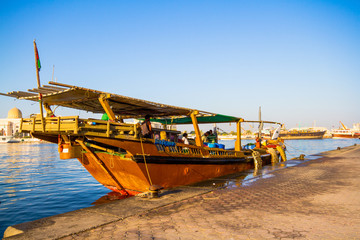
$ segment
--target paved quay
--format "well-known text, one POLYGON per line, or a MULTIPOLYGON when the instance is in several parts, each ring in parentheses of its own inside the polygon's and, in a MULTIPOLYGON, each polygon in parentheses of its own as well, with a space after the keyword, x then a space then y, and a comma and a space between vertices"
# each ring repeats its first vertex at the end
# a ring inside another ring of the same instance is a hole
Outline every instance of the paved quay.
POLYGON ((305 161, 293 167, 282 168, 246 182, 240 186, 231 183, 227 188, 193 187, 183 187, 164 192, 159 199, 148 200, 136 197, 109 203, 14 226, 5 231, 10 236, 3 239, 62 239, 66 240, 75 239, 360 239, 360 146, 349 147, 324 153, 317 160, 305 161))

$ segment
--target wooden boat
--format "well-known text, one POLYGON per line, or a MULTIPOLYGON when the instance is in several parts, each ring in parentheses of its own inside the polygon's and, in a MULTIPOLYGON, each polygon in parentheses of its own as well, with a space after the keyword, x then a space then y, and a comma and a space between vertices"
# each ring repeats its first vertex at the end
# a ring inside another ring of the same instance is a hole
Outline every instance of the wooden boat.
MULTIPOLYGON (((43 103, 48 117, 36 116, 21 119, 21 131, 31 133, 34 137, 57 144, 61 159, 77 158, 96 180, 108 188, 126 195, 133 195, 162 187, 167 188, 189 184, 261 166, 276 160, 280 153, 283 160, 287 160, 280 142, 274 141, 267 147, 260 147, 250 150, 242 150, 241 145, 241 123, 246 121, 241 118, 216 114, 198 110, 167 105, 65 84, 50 82, 46 85, 24 92, 19 91, 2 94, 7 96, 38 102, 38 92, 43 103), (237 125, 237 136, 234 149, 228 151, 218 144, 205 146, 201 139, 199 124, 206 123, 223 123, 234 121, 237 125), (60 106, 83 110, 95 113, 106 113, 110 120, 82 119, 77 116, 61 117, 54 117, 50 106, 60 106), (161 123, 163 128, 153 128, 154 136, 167 136, 163 139, 143 138, 139 123, 125 123, 124 119, 141 119, 148 114, 152 115, 151 121, 161 123), (192 124, 196 133, 195 146, 177 142, 180 131, 170 130, 167 126, 176 124, 192 124)), ((262 121, 268 123, 279 123, 262 121)))
MULTIPOLYGON (((284 140, 301 140, 306 139, 304 140, 317 139, 323 139, 325 135, 327 130, 323 128, 315 128, 312 127, 308 128, 294 128, 288 129, 280 128, 279 131, 279 137, 284 140)), ((266 130, 262 133, 262 137, 265 139, 271 139, 271 136, 274 134, 275 130, 265 129, 266 130)))
POLYGON ((324 136, 326 132, 325 130, 317 130, 309 128, 307 129, 296 129, 284 130, 280 131, 280 137, 285 140, 296 139, 322 139, 324 136))

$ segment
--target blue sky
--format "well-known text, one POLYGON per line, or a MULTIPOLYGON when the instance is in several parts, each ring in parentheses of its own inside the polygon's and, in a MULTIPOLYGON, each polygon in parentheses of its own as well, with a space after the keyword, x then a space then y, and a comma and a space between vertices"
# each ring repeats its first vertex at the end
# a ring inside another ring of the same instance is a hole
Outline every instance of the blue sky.
MULTIPOLYGON (((34 62, 33 40, 36 39, 42 66, 40 74, 42 85, 51 80, 53 64, 58 82, 85 87, 163 103, 241 117, 251 120, 257 120, 259 106, 261 106, 263 119, 284 122, 286 127, 311 126, 338 127, 340 120, 350 127, 353 123, 360 122, 360 113, 358 109, 360 78, 360 1, 154 1, 1 1, 0 3, 0 63, 2 67, 0 72, 1 92, 16 90, 25 90, 36 87, 36 76, 34 62)), ((19 107, 25 116, 38 111, 38 104, 0 96, 0 118, 5 118, 12 107, 19 107)), ((56 115, 74 114, 78 115, 80 111, 71 111, 59 108, 56 115)), ((80 116, 92 116, 81 112, 80 116)))

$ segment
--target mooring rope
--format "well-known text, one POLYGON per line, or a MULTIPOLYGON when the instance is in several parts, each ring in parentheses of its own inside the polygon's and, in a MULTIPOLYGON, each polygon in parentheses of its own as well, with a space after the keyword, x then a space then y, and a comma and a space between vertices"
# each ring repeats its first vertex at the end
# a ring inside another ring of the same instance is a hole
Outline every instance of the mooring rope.
POLYGON ((293 149, 297 151, 300 151, 300 149, 298 149, 292 146, 287 143, 283 143, 287 146, 285 147, 291 147, 293 149))
POLYGON ((262 161, 260 153, 256 151, 252 150, 252 154, 254 161, 254 166, 255 170, 263 168, 262 167, 262 161))
POLYGON ((284 150, 281 146, 277 146, 276 148, 277 150, 280 154, 282 162, 288 161, 287 160, 286 155, 284 150))
POLYGON ((268 151, 271 155, 271 162, 274 164, 279 162, 279 159, 275 149, 273 148, 268 148, 268 151))
POLYGON ((152 182, 149 172, 147 165, 146 158, 144 152, 143 144, 142 139, 142 137, 140 137, 141 146, 142 150, 143 159, 144 159, 145 166, 147 173, 149 179, 150 185, 153 185, 152 182))

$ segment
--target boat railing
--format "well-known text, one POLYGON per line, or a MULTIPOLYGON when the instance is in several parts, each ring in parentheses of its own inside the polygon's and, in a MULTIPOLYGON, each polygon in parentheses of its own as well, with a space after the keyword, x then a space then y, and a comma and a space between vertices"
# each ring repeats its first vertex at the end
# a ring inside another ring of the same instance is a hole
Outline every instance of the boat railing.
POLYGON ((191 145, 180 143, 171 142, 169 141, 155 140, 155 144, 159 152, 164 152, 170 155, 176 155, 178 156, 179 154, 194 157, 202 157, 206 156, 213 157, 241 157, 242 155, 240 152, 232 150, 227 150, 218 148, 200 147, 195 145, 191 145))
POLYGON ((107 121, 94 119, 82 119, 77 116, 70 116, 68 117, 47 117, 42 119, 33 117, 34 118, 23 118, 21 121, 21 126, 20 128, 22 132, 38 133, 59 134, 67 134, 78 135, 93 136, 113 138, 135 138, 139 135, 138 125, 134 124, 114 122, 107 121))

